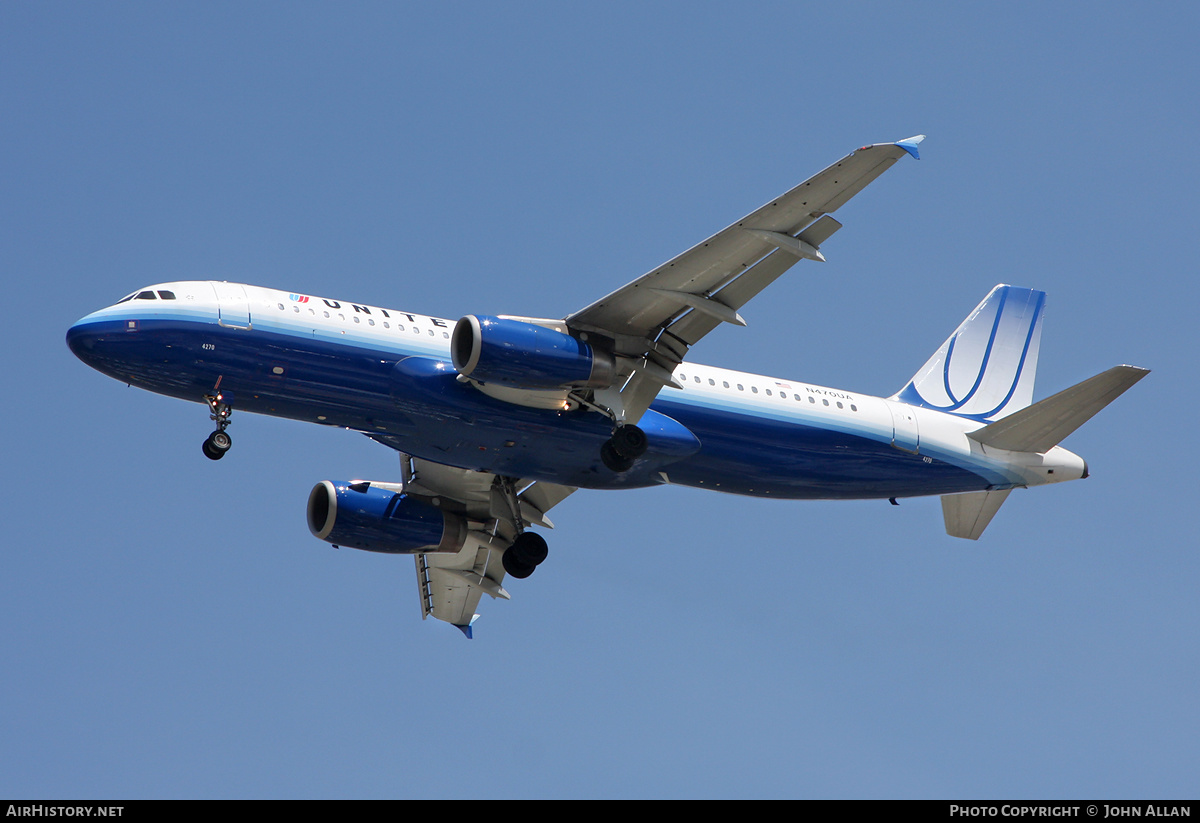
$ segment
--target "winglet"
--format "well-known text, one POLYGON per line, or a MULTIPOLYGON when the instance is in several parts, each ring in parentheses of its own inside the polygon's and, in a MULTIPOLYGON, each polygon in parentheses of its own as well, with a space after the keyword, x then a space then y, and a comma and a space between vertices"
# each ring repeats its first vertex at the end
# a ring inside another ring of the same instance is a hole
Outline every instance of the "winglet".
POLYGON ((919 160, 918 145, 925 139, 926 135, 917 135, 897 142, 893 144, 903 149, 916 159, 919 160))
POLYGON ((472 628, 475 621, 479 618, 479 614, 474 614, 469 623, 465 625, 456 624, 452 624, 461 631, 469 639, 473 639, 473 635, 472 628))

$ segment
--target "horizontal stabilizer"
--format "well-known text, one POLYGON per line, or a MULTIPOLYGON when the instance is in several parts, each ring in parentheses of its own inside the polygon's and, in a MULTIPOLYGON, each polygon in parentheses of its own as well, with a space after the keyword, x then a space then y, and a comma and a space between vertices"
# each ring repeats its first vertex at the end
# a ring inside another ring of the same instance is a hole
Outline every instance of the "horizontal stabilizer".
POLYGON ((1150 370, 1122 364, 1012 414, 967 435, 984 446, 1017 451, 1044 453, 1055 446, 1146 375, 1150 370))
POLYGON ((974 540, 978 539, 1008 496, 1011 490, 1005 489, 946 495, 941 496, 946 532, 951 536, 974 540))

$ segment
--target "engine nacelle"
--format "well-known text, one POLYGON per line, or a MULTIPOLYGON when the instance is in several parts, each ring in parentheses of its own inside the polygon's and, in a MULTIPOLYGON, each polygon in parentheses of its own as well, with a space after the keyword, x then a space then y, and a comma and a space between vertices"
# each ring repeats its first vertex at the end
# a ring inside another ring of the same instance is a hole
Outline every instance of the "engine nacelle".
POLYGON ((467 525, 464 517, 447 512, 403 492, 391 484, 376 486, 367 481, 322 481, 312 488, 307 505, 307 523, 313 535, 332 544, 383 553, 458 552, 467 540, 467 525))
POLYGON ((514 319, 469 315, 459 319, 453 334, 451 346, 453 364, 459 373, 482 383, 497 383, 518 389, 545 390, 569 388, 607 388, 613 384, 615 372, 613 357, 605 352, 597 350, 586 342, 558 330, 514 319))

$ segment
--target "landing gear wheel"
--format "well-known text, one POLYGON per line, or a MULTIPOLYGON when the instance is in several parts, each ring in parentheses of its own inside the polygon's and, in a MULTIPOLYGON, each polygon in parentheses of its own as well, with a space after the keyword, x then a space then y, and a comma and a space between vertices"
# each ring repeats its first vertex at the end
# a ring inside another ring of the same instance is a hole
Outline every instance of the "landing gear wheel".
POLYGON ((548 547, 546 541, 538 534, 531 532, 525 532, 517 536, 502 556, 502 564, 507 574, 518 579, 528 578, 540 563, 544 561, 548 555, 548 547))
POLYGON ((514 541, 509 550, 515 550, 522 562, 536 566, 541 564, 548 557, 548 544, 539 534, 527 531, 519 535, 514 541))
POLYGON ((209 407, 210 419, 216 424, 216 431, 212 432, 204 442, 202 448, 204 455, 212 460, 220 460, 231 447, 232 443, 231 438, 225 431, 230 422, 232 408, 225 400, 224 396, 216 391, 221 382, 219 378, 212 393, 204 395, 204 400, 209 407))
POLYGON ((231 447, 232 443, 230 436, 223 431, 216 431, 209 435, 202 445, 202 449, 205 456, 212 460, 218 460, 222 458, 231 447))
POLYGON ((629 470, 632 466, 634 462, 633 458, 624 457, 617 453, 613 446, 611 441, 606 441, 601 448, 601 459, 605 466, 615 473, 623 473, 629 470))
POLYGON ((634 460, 645 454, 648 446, 648 439, 645 433, 635 425, 621 425, 616 428, 610 440, 613 450, 620 456, 634 460))
POLYGON ((507 551, 502 555, 502 564, 507 574, 515 578, 522 579, 528 578, 534 571, 536 567, 532 565, 523 564, 507 551))

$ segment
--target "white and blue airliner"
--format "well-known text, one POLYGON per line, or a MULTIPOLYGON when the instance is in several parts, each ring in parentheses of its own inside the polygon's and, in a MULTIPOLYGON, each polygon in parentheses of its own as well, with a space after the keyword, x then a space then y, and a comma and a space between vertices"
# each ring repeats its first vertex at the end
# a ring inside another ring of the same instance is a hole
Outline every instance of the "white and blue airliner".
POLYGON ((898 393, 884 398, 691 363, 690 349, 721 323, 745 325, 738 310, 800 260, 825 260, 820 248, 842 225, 830 215, 903 156, 918 157, 920 137, 862 147, 718 233, 611 294, 562 319, 468 314, 457 322, 394 309, 226 282, 172 282, 148 286, 80 320, 67 331, 68 345, 83 362, 116 379, 152 391, 207 405, 215 428, 202 445, 205 456, 220 460, 232 446, 228 428, 234 411, 272 415, 357 430, 400 453, 401 475, 392 481, 343 480, 318 482, 307 500, 307 522, 314 536, 339 546, 414 556, 422 612, 457 626, 469 637, 481 594, 508 599, 504 577, 527 578, 548 555, 547 543, 532 527, 552 528, 547 511, 577 489, 625 489, 672 483, 744 495, 794 499, 883 499, 940 494, 948 534, 977 540, 1012 489, 1086 478, 1087 463, 1058 443, 1148 373, 1142 368, 1119 365, 1035 404, 1033 394, 1045 299, 1042 291, 997 285, 898 393))

